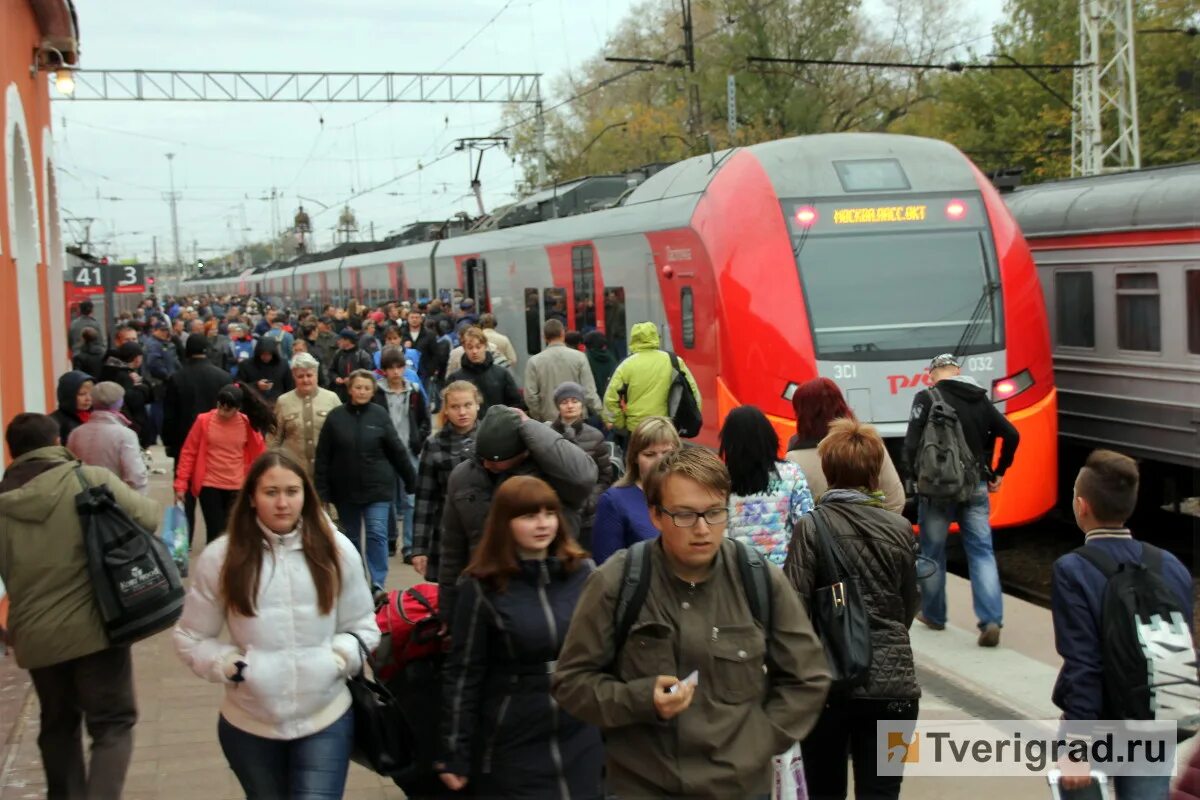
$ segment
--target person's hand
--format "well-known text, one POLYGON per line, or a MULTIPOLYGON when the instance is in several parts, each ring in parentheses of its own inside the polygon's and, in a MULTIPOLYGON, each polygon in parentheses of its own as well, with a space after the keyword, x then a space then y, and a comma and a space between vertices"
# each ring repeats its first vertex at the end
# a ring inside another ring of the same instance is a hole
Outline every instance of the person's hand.
POLYGON ((1059 784, 1064 790, 1075 790, 1084 788, 1091 784, 1092 778, 1090 773, 1089 764, 1072 760, 1068 758, 1061 758, 1057 765, 1061 773, 1059 784))
POLYGON ((428 563, 428 557, 421 555, 419 556, 413 556, 411 564, 413 568, 420 576, 425 577, 428 563))
POLYGON ((176 490, 175 493, 175 499, 176 503, 180 503, 184 502, 185 496, 185 492, 182 490, 176 490))
POLYGON ((667 721, 677 716, 689 707, 694 695, 694 687, 689 684, 682 683, 679 679, 673 676, 658 676, 655 681, 653 701, 656 714, 662 720, 667 721), (677 685, 678 689, 673 694, 669 690, 677 685))
POLYGON ((261 379, 256 382, 256 385, 260 391, 268 391, 273 384, 271 381, 265 379, 261 379))
POLYGON ((995 476, 992 480, 988 482, 988 486, 989 492, 993 493, 998 491, 1001 485, 1002 481, 1002 476, 995 476))
POLYGON ((345 384, 346 380, 346 379, 342 377, 339 377, 335 378, 335 383, 339 385, 345 384))
POLYGON ((468 785, 468 779, 464 777, 448 773, 440 773, 439 776, 444 785, 452 791, 461 791, 468 785))
POLYGON ((515 407, 510 407, 516 414, 522 422, 527 421, 530 419, 526 412, 523 409, 515 407))

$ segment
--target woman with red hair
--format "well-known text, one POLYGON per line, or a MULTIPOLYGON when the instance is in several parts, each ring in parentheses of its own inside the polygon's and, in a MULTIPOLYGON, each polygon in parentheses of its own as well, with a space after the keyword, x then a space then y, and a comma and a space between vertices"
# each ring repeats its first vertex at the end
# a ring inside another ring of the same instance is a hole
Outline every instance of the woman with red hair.
MULTIPOLYGON (((828 487, 817 451, 817 445, 828 433, 830 423, 839 418, 856 419, 835 382, 827 378, 819 377, 801 384, 792 395, 792 403, 796 416, 796 433, 788 443, 787 460, 799 465, 807 479, 813 497, 819 499, 828 487)), ((904 489, 892 460, 886 450, 878 478, 878 491, 882 493, 883 507, 900 514, 905 504, 904 489)))

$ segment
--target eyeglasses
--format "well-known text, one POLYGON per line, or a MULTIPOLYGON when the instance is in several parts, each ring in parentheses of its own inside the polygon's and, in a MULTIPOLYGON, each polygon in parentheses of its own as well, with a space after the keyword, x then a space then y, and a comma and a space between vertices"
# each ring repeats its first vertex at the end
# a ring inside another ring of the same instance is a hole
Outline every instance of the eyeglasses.
POLYGON ((676 527, 687 528, 695 526, 701 516, 711 527, 727 523, 730 513, 728 508, 714 508, 703 512, 687 511, 672 512, 661 506, 657 506, 657 510, 661 513, 671 517, 676 527))

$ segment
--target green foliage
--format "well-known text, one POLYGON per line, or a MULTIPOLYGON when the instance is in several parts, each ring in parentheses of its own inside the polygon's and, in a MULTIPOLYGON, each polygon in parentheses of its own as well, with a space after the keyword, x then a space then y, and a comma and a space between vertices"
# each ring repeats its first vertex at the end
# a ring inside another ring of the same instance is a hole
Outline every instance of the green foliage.
MULTIPOLYGON (((604 55, 683 61, 678 0, 647 0, 623 21, 604 49, 554 86, 556 97, 580 97, 546 114, 549 173, 554 181, 583 175, 621 172, 653 161, 672 161, 707 149, 706 134, 719 147, 831 131, 888 131, 946 139, 965 151, 985 170, 1024 165, 1028 181, 1059 177, 1070 173, 1072 71, 1020 70, 867 69, 863 67, 748 63, 749 56, 915 63, 1071 63, 1079 60, 1079 0, 1010 0, 988 51, 962 51, 973 35, 950 0, 890 0, 886 19, 866 16, 858 0, 693 0, 697 69, 693 75, 686 68, 605 62, 604 55), (726 128, 726 76, 736 77, 738 127, 732 138, 726 128), (693 79, 699 88, 700 115, 693 131, 688 128, 688 85, 693 79)), ((1200 159, 1200 37, 1144 34, 1136 38, 1142 161, 1150 165, 1200 159)), ((1200 23, 1197 0, 1140 0, 1135 4, 1138 28, 1182 28, 1200 23)), ((535 127, 524 109, 510 110, 514 152, 523 159, 529 188, 535 186, 535 127)))

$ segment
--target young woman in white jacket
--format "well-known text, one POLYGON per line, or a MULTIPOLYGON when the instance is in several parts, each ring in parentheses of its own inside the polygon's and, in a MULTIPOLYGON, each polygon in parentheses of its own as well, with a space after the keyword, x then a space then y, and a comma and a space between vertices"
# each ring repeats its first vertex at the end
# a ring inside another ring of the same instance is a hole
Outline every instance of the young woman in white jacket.
POLYGON ((217 732, 225 756, 249 798, 340 798, 343 793, 353 741, 353 714, 346 679, 361 668, 360 644, 370 652, 380 640, 372 600, 358 553, 348 538, 336 533, 320 507, 318 497, 303 467, 285 452, 271 451, 256 459, 235 502, 225 536, 210 543, 193 566, 191 586, 174 637, 179 656, 199 677, 226 685, 217 732), (229 642, 218 638, 224 626, 229 626, 229 642))

